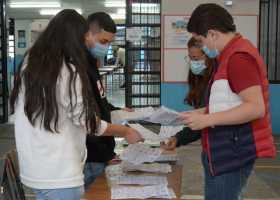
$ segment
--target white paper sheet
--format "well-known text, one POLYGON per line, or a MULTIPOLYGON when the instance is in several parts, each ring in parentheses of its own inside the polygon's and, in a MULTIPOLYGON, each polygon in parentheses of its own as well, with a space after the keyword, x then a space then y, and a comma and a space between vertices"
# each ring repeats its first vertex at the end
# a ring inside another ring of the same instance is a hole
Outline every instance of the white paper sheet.
POLYGON ((153 186, 144 186, 140 187, 124 186, 116 186, 111 188, 111 199, 138 199, 157 198, 165 198, 169 199, 173 198, 170 196, 174 195, 174 191, 172 194, 172 190, 170 193, 170 189, 165 185, 157 185, 153 186))
POLYGON ((147 162, 154 162, 161 154, 163 150, 159 148, 152 148, 143 144, 144 143, 138 143, 136 144, 131 144, 121 153, 120 158, 124 161, 131 162, 129 163, 135 164, 139 164, 147 162))
POLYGON ((155 132, 151 131, 143 126, 139 124, 129 124, 130 127, 138 131, 142 137, 142 138, 146 140, 157 141, 161 142, 164 141, 169 138, 175 135, 176 135, 176 133, 182 130, 184 126, 161 126, 160 131, 158 134, 154 133, 155 132))
POLYGON ((162 140, 160 136, 160 135, 157 134, 152 131, 151 131, 143 126, 139 124, 129 124, 130 127, 138 131, 143 139, 148 140, 156 141, 160 141, 162 140))
POLYGON ((173 136, 184 128, 184 126, 180 125, 178 126, 161 126, 159 135, 160 135, 161 138, 164 139, 164 140, 173 136))
POLYGON ((152 107, 138 108, 133 112, 129 112, 121 110, 119 110, 111 112, 112 123, 117 124, 121 124, 125 123, 129 121, 134 121, 141 120, 154 123, 158 123, 162 125, 173 125, 171 126, 183 125, 182 121, 180 120, 179 119, 179 113, 171 109, 162 106, 159 108, 155 109, 152 107))
POLYGON ((183 125, 182 121, 179 118, 179 113, 175 111, 170 109, 163 106, 161 106, 161 107, 155 110, 149 117, 146 121, 148 121, 154 123, 159 123, 162 125, 183 125))
POLYGON ((123 171, 127 172, 132 171, 137 171, 153 173, 168 173, 172 172, 172 169, 170 164, 162 163, 148 163, 136 165, 126 162, 122 162, 121 164, 123 171))
POLYGON ((126 121, 137 120, 142 120, 146 119, 150 116, 151 116, 154 111, 153 107, 147 107, 143 108, 136 108, 134 112, 128 112, 123 110, 119 110, 113 111, 111 113, 111 119, 113 124, 122 124, 128 122, 126 121))
POLYGON ((111 177, 115 177, 122 176, 126 175, 124 171, 123 172, 122 164, 118 164, 116 165, 108 165, 105 169, 105 171, 106 177, 110 179, 111 177))
POLYGON ((166 177, 165 176, 155 175, 150 176, 148 175, 123 175, 125 176, 121 176, 115 177, 112 179, 111 180, 113 184, 124 185, 168 185, 168 182, 166 177))

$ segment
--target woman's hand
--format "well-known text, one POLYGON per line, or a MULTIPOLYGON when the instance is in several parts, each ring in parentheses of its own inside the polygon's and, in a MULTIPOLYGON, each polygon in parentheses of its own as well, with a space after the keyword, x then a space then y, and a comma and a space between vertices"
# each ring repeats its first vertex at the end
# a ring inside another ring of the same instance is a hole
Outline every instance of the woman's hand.
POLYGON ((108 161, 108 164, 111 165, 119 164, 121 161, 120 157, 118 156, 120 155, 115 155, 115 156, 112 160, 108 161))
POLYGON ((161 144, 161 148, 165 150, 174 150, 176 148, 177 144, 177 139, 176 137, 172 137, 167 140, 169 141, 163 142, 161 144))

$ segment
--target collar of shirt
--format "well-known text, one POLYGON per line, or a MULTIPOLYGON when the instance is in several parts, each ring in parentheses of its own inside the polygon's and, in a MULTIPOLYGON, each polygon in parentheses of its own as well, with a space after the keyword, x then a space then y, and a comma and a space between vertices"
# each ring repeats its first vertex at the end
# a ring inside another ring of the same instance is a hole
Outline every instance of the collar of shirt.
POLYGON ((221 52, 218 58, 218 62, 220 63, 224 56, 225 54, 226 56, 227 51, 231 49, 232 45, 234 45, 235 42, 241 38, 242 38, 241 34, 237 33, 228 43, 221 52))

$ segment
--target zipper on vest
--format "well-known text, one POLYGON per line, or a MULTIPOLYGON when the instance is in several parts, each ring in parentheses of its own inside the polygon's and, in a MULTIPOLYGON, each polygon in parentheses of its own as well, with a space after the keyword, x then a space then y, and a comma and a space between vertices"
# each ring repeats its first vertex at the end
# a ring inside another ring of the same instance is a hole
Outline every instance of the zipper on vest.
POLYGON ((207 134, 207 151, 208 161, 210 172, 213 176, 215 175, 212 163, 210 148, 209 137, 209 131, 207 134))

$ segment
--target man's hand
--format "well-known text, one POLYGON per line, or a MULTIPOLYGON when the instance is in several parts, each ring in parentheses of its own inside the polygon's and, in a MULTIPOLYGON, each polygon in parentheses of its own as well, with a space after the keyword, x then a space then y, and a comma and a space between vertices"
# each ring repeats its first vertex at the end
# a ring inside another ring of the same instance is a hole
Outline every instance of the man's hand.
POLYGON ((202 114, 198 112, 188 112, 190 113, 183 112, 185 113, 180 113, 180 118, 186 126, 187 126, 193 130, 201 130, 207 127, 211 126, 211 121, 208 114, 202 114))

